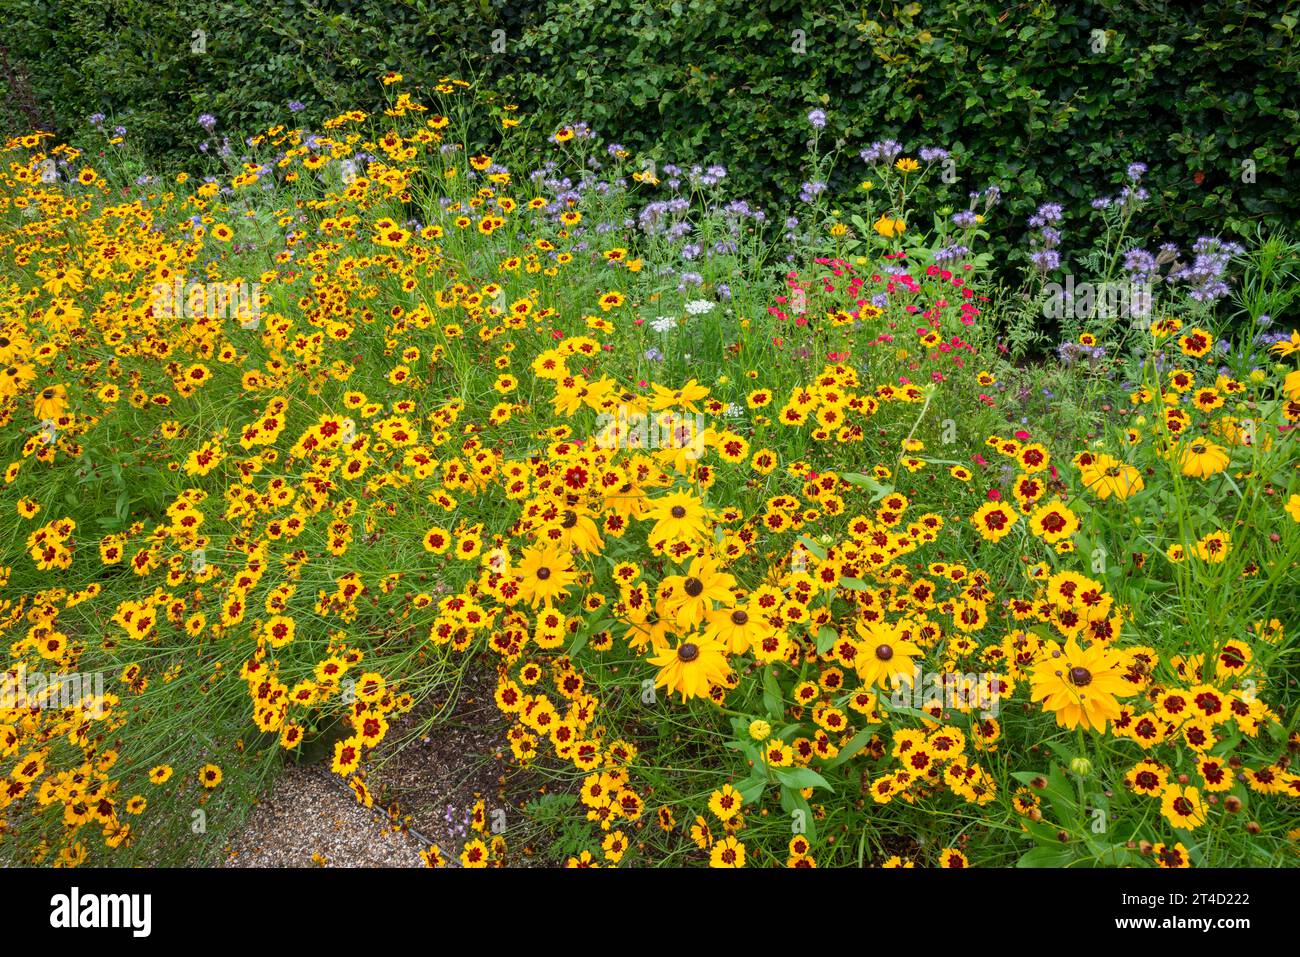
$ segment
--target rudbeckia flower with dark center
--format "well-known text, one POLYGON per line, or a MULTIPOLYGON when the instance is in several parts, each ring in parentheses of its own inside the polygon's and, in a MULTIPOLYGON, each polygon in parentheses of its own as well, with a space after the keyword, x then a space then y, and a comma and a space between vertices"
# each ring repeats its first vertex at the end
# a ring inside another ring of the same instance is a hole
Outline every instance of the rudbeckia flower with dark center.
POLYGON ((1119 718, 1118 698, 1133 694, 1136 689, 1124 678, 1127 668, 1125 656, 1120 652, 1098 644, 1083 649, 1072 637, 1063 648, 1049 646, 1033 667, 1031 676, 1033 701, 1042 701, 1045 710, 1054 712, 1058 724, 1070 729, 1082 724, 1085 729, 1104 730, 1108 721, 1119 718))
POLYGON ((707 697, 712 687, 723 682, 730 671, 724 648, 718 640, 697 636, 690 636, 675 648, 665 648, 648 661, 660 668, 654 682, 656 687, 666 687, 669 694, 679 693, 683 701, 696 697, 707 697))

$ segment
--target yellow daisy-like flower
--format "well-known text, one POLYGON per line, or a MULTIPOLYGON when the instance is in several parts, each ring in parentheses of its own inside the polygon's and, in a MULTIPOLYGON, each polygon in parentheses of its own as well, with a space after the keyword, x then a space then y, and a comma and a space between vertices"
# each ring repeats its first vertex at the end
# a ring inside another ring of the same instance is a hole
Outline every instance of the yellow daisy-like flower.
POLYGON ((710 851, 710 867, 717 868, 743 868, 745 864, 745 845, 734 836, 730 835, 715 843, 710 851))
POLYGON ((726 784, 720 789, 714 791, 710 797, 709 808, 719 820, 725 822, 730 820, 740 812, 743 804, 743 800, 739 792, 730 784, 726 784))
POLYGON ((1207 478, 1225 470, 1229 461, 1229 455, 1223 447, 1199 438, 1182 451, 1179 458, 1182 474, 1193 478, 1207 478))
POLYGON ((854 663, 858 675, 865 686, 898 688, 902 682, 911 685, 914 681, 914 659, 922 657, 922 649, 911 641, 901 638, 894 626, 880 623, 864 624, 860 623, 855 627, 860 640, 854 663))
POLYGON ((1100 499, 1104 500, 1112 495, 1121 501, 1144 488, 1144 481, 1139 470, 1105 454, 1098 454, 1089 464, 1080 466, 1081 478, 1085 487, 1100 499))
POLYGON ((893 219, 883 213, 873 224, 873 229, 880 235, 885 238, 893 238, 902 235, 906 228, 905 222, 901 219, 893 219))
POLYGON ((719 561, 701 556, 692 561, 685 576, 672 576, 674 596, 663 604, 659 613, 664 617, 672 617, 680 628, 687 629, 697 627, 712 609, 712 602, 728 603, 732 596, 731 590, 737 583, 732 575, 719 571, 719 561))
POLYGON ((683 701, 696 697, 707 697, 712 686, 722 683, 730 671, 723 645, 716 640, 698 636, 691 636, 676 647, 663 649, 659 654, 648 660, 660 668, 655 680, 655 687, 665 686, 669 694, 680 693, 683 701))
POLYGON ((1193 829, 1200 826, 1206 822, 1206 811, 1198 790, 1194 787, 1170 783, 1161 795, 1161 810, 1166 819, 1177 829, 1193 829))
POLYGON ((526 550, 517 568, 516 576, 519 580, 519 593, 533 608, 542 603, 549 604, 554 600, 568 595, 567 588, 576 578, 571 554, 563 550, 540 546, 526 550))
POLYGON ((704 536, 709 513, 701 500, 685 492, 672 492, 654 501, 646 517, 656 522, 650 534, 651 541, 662 540, 669 544, 680 542, 693 542, 704 536))
POLYGON ((1126 678, 1126 656, 1121 652, 1098 644, 1083 649, 1072 637, 1062 649, 1051 644, 1033 666, 1031 676, 1032 694, 1030 700, 1043 702, 1043 709, 1054 712, 1058 725, 1073 729, 1081 724, 1086 729, 1104 730, 1108 722, 1121 716, 1117 698, 1133 694, 1136 689, 1126 678))

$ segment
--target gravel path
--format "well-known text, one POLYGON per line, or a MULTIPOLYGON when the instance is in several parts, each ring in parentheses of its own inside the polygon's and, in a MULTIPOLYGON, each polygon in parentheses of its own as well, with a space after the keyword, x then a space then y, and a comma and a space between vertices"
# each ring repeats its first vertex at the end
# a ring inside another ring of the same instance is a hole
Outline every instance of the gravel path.
POLYGON ((484 800, 488 814, 504 805, 498 755, 504 729, 491 697, 490 674, 473 674, 459 691, 451 714, 430 728, 424 718, 437 708, 433 701, 396 721, 383 745, 372 755, 367 783, 374 797, 374 808, 364 808, 327 766, 318 762, 287 765, 269 792, 253 807, 243 827, 231 838, 223 867, 421 867, 425 839, 438 844, 449 867, 460 866, 456 858, 469 835, 469 812, 477 800, 484 800), (395 802, 405 827, 394 827, 385 808, 395 802))
POLYGON ((420 851, 425 848, 414 834, 393 828, 384 812, 365 808, 321 766, 289 765, 269 792, 252 810, 244 826, 233 838, 223 867, 421 867, 420 851))

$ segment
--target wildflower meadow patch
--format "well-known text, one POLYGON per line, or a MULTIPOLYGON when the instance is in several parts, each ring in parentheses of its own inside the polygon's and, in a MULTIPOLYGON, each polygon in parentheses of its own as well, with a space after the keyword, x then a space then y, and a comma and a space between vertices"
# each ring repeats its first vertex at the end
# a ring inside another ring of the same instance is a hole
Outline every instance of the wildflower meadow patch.
POLYGON ((0 858, 15 866, 218 864, 254 803, 288 762, 321 763, 341 791, 407 830, 387 755, 423 738, 459 734, 448 713, 483 687, 495 745, 460 757, 496 782, 445 814, 468 822, 454 843, 421 845, 430 866, 897 868, 1293 866, 1297 852, 1300 333, 1295 331, 1296 245, 1284 234, 1145 243, 1146 165, 1128 157, 1088 204, 1042 203, 1027 223, 1000 217, 1011 182, 971 184, 961 208, 930 206, 928 187, 954 169, 942 143, 820 141, 832 103, 807 113, 806 182, 779 213, 732 193, 726 166, 645 160, 577 120, 555 128, 543 155, 518 149, 511 106, 453 78, 419 89, 388 72, 385 110, 342 112, 315 129, 286 118, 231 149, 219 176, 160 173, 133 155, 130 128, 98 116, 95 148, 32 132, 4 144, 0 182, 0 858), (1008 289, 987 240, 1000 229, 1029 230, 1022 286, 1008 289), (1071 224, 1085 224, 1101 245, 1073 249, 1071 224))

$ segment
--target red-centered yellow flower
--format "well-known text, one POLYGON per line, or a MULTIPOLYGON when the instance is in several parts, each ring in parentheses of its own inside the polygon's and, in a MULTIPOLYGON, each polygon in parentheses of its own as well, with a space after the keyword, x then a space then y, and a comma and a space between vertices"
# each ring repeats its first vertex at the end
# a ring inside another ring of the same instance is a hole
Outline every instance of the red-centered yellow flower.
POLYGON ((359 765, 362 753, 360 740, 354 736, 344 740, 340 740, 335 743, 335 752, 332 764, 332 771, 345 777, 355 771, 359 765))
POLYGON ((1179 339, 1180 350, 1186 355, 1194 358, 1198 358, 1208 353, 1214 344, 1214 338, 1208 331, 1198 328, 1192 328, 1179 339))
POLYGON ((1217 564, 1223 562, 1231 550, 1231 540, 1229 534, 1225 531, 1217 530, 1201 538, 1194 546, 1194 554, 1203 561, 1210 564, 1217 564))
POLYGON ((1010 533, 1018 518, 1014 509, 1000 502, 988 502, 977 510, 971 518, 971 523, 985 540, 992 542, 999 541, 1010 533))
POLYGON ((732 834, 714 844, 710 853, 710 868, 743 868, 745 864, 745 845, 732 834))
POLYGON ((1162 793, 1168 782, 1167 771, 1157 762, 1150 759, 1143 759, 1126 774, 1125 780, 1129 787, 1137 793, 1149 796, 1154 796, 1162 793))
POLYGON ((487 847, 483 841, 476 839, 466 843, 460 856, 460 860, 463 867, 473 869, 487 868, 489 861, 489 855, 487 847))
POLYGON ((536 546, 525 551, 514 576, 520 581, 519 593, 533 607, 543 604, 550 604, 556 599, 567 596, 567 589, 576 577, 572 557, 567 551, 541 546, 536 546))
POLYGON ((1063 649, 1049 645, 1033 666, 1031 675, 1032 701, 1043 701, 1043 709, 1054 712, 1058 725, 1073 729, 1081 724, 1086 729, 1104 730, 1108 722, 1119 717, 1121 709, 1116 698, 1132 695, 1136 689, 1125 678, 1127 663, 1124 653, 1099 645, 1081 648, 1075 639, 1070 638, 1063 649))
POLYGON ((440 848, 437 844, 433 844, 427 849, 420 852, 421 860, 425 867, 430 868, 441 868, 447 866, 440 848))
POLYGON ((1049 543, 1054 544, 1074 534, 1080 527, 1079 520, 1072 510, 1060 502, 1053 502, 1042 505, 1034 511, 1029 520, 1031 532, 1049 543))
POLYGON ((680 693, 683 702, 695 697, 708 697, 712 686, 723 683, 730 670, 725 654, 725 650, 720 642, 700 636, 690 636, 675 648, 665 648, 649 659, 650 663, 659 666, 659 671, 655 679, 655 687, 664 686, 669 694, 680 693))
POLYGON ((725 822, 731 820, 742 810, 743 800, 739 792, 731 784, 725 784, 722 788, 713 792, 709 800, 709 808, 719 820, 725 822))
POLYGON ((1182 869, 1191 867, 1186 848, 1181 842, 1176 842, 1172 846, 1161 843, 1155 845, 1152 854, 1157 863, 1158 867, 1166 869, 1182 869))
POLYGON ((1197 788, 1170 783, 1161 796, 1161 810, 1166 819, 1176 828, 1184 830, 1195 829, 1206 822, 1206 810, 1197 788))

